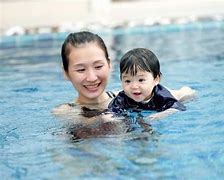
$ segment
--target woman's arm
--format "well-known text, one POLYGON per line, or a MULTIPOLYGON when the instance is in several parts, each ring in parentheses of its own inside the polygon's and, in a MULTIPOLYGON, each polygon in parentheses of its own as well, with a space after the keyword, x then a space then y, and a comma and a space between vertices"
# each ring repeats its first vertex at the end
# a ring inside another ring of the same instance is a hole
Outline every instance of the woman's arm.
POLYGON ((52 114, 56 115, 65 114, 73 109, 72 108, 69 104, 70 103, 65 103, 67 104, 62 104, 56 107, 52 110, 52 114))

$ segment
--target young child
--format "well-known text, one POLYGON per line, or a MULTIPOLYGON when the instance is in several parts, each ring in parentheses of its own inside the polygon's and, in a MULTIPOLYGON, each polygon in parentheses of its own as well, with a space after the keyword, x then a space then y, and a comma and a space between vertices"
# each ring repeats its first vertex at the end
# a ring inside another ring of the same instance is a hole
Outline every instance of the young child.
POLYGON ((185 106, 172 96, 172 94, 166 88, 159 84, 161 76, 160 65, 158 60, 154 53, 147 49, 143 48, 137 48, 129 51, 121 58, 120 65, 120 77, 122 84, 123 90, 109 103, 108 109, 116 113, 122 113, 128 110, 138 112, 144 110, 151 110, 159 112, 172 108, 179 110, 185 110, 185 106))

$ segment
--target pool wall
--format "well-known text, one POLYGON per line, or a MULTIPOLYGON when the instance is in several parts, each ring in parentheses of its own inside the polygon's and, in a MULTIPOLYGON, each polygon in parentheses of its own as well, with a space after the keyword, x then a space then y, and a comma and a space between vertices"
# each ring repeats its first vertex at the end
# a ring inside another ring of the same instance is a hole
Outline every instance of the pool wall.
POLYGON ((74 31, 74 29, 96 28, 99 26, 104 27, 131 26, 135 26, 139 24, 153 25, 158 24, 169 24, 174 21, 180 23, 185 23, 191 21, 196 21, 199 19, 205 19, 212 18, 216 20, 223 20, 224 11, 224 0, 181 0, 183 1, 174 0, 164 1, 160 0, 156 1, 152 0, 136 0, 126 1, 122 0, 118 1, 112 0, 78 0, 74 1, 70 0, 29 0, 31 1, 23 0, 0 0, 1 19, 0 34, 4 36, 30 34, 42 34, 60 32, 74 31))
MULTIPOLYGON (((89 30, 93 32, 95 32, 101 35, 107 35, 132 34, 136 34, 141 33, 139 34, 150 33, 175 32, 180 31, 185 31, 204 30, 208 30, 216 28, 220 29, 224 29, 224 20, 217 20, 210 18, 206 18, 208 19, 198 19, 198 21, 186 21, 183 23, 173 22, 169 24, 155 24, 151 25, 143 24, 137 24, 134 26, 126 25, 128 26, 112 27, 114 28, 108 27, 106 28, 102 26, 91 26, 84 28, 83 29, 83 30, 89 30)), ((47 40, 59 40, 63 41, 67 34, 69 33, 69 31, 64 31, 66 32, 55 32, 30 34, 26 34, 9 36, 1 36, 0 39, 0 48, 4 48, 10 46, 21 46, 29 44, 35 42, 47 40)), ((82 27, 81 29, 75 28, 74 29, 70 31, 70 32, 82 30, 82 27)))

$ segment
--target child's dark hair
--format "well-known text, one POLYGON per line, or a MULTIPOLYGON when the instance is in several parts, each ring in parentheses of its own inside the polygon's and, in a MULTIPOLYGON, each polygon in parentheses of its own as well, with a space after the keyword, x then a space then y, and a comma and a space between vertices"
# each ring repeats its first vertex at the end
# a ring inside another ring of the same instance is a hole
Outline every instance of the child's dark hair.
POLYGON ((150 72, 152 73, 154 78, 158 77, 156 76, 161 76, 160 67, 159 61, 155 54, 149 50, 144 48, 136 48, 129 51, 121 58, 120 65, 120 78, 122 77, 122 73, 126 73, 125 74, 129 73, 133 76, 135 76, 136 75, 138 70, 140 70, 150 72))
POLYGON ((102 38, 96 34, 95 34, 91 32, 86 31, 82 31, 80 32, 70 33, 66 38, 63 44, 62 43, 61 54, 63 65, 63 67, 66 72, 68 71, 68 67, 69 63, 68 56, 70 53, 72 47, 78 47, 82 44, 94 42, 97 43, 100 48, 104 51, 106 58, 109 64, 110 61, 107 49, 105 44, 102 38))

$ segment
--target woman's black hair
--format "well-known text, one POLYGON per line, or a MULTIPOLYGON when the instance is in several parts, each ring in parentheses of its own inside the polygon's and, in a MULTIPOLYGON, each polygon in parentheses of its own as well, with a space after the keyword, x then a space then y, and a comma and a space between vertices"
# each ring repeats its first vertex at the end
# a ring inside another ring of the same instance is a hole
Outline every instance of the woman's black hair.
POLYGON ((94 42, 96 42, 103 51, 104 51, 106 58, 109 64, 110 61, 108 53, 107 48, 102 38, 96 34, 95 34, 91 32, 86 31, 82 31, 80 32, 70 33, 66 38, 63 44, 62 43, 61 54, 63 65, 64 70, 67 72, 68 70, 69 61, 68 56, 70 53, 72 47, 78 47, 82 44, 94 42))

